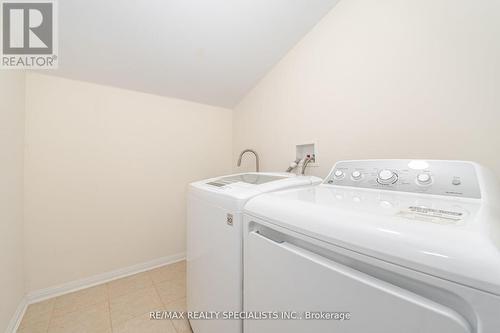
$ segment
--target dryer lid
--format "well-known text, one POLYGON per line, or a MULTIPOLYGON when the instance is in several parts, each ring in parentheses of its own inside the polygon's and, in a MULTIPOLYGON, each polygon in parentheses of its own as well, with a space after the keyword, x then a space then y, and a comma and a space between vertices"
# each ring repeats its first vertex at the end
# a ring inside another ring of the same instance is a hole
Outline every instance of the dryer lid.
POLYGON ((482 201, 414 194, 346 188, 327 185, 289 190, 261 195, 249 201, 245 207, 245 213, 320 240, 425 273, 500 295, 500 216, 496 208, 482 201))

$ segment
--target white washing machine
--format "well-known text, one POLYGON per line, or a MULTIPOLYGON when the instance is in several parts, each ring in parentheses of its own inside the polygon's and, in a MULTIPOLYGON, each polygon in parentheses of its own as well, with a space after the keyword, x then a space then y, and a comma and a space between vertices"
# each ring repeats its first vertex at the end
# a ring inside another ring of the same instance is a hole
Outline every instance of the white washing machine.
MULTIPOLYGON (((243 277, 242 268, 242 210, 245 203, 250 199, 263 193, 284 189, 319 184, 322 179, 308 176, 298 176, 288 173, 246 173, 205 180, 190 184, 188 192, 187 235, 187 303, 188 311, 206 312, 242 312, 242 281, 243 277)), ((218 313, 218 317, 211 316, 211 320, 190 320, 194 333, 238 333, 242 331, 242 320, 222 320, 222 314, 218 313)))
POLYGON ((450 161, 370 160, 337 162, 326 180, 319 186, 264 194, 249 201, 245 207, 244 228, 244 310, 249 311, 271 311, 277 319, 292 318, 296 320, 247 320, 244 324, 244 333, 308 332, 377 333, 500 333, 500 196, 496 178, 472 162, 450 161))

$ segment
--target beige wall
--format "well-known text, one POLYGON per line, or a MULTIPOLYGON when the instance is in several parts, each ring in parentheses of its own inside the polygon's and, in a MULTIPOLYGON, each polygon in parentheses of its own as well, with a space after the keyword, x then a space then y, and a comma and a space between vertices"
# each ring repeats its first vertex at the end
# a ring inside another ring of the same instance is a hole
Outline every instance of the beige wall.
POLYGON ((24 144, 24 114, 25 84, 24 73, 20 71, 10 71, 0 70, 0 77, 0 332, 4 332, 24 294, 25 288, 24 284, 23 245, 23 166, 24 144))
MULTIPOLYGON (((335 161, 346 159, 385 158, 423 158, 475 160, 491 168, 500 176, 500 44, 498 40, 500 28, 500 2, 493 0, 474 1, 458 0, 385 0, 381 1, 349 0, 340 2, 244 99, 236 108, 234 116, 234 158, 243 148, 254 147, 261 153, 263 170, 284 170, 295 156, 295 144, 318 140, 320 168, 310 168, 310 172, 324 177, 335 161)), ((254 168, 249 158, 245 168, 254 168)))
POLYGON ((25 205, 27 286, 29 291, 57 285, 185 251, 185 190, 188 182, 229 172, 231 168, 232 134, 232 114, 230 110, 103 86, 35 74, 27 74, 26 155, 26 200, 25 205))

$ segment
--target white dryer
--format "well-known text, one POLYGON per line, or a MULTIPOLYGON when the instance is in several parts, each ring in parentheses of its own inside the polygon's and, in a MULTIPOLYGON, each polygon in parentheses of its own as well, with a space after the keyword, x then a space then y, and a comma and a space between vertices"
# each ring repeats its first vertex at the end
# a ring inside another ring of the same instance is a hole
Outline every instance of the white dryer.
POLYGON ((496 178, 472 162, 450 161, 371 160, 337 162, 326 180, 319 186, 264 194, 249 201, 245 207, 244 228, 244 310, 249 311, 271 311, 276 318, 292 318, 296 320, 246 320, 244 326, 245 333, 306 332, 377 333, 500 333, 500 196, 496 178))
POLYGON ((319 184, 321 179, 310 176, 298 176, 288 173, 245 173, 204 180, 190 184, 188 191, 187 230, 187 303, 188 311, 209 312, 212 320, 190 320, 194 333, 238 333, 242 331, 242 320, 223 320, 222 312, 242 312, 242 282, 243 278, 242 267, 242 226, 243 206, 248 200, 263 193, 284 189, 319 184))

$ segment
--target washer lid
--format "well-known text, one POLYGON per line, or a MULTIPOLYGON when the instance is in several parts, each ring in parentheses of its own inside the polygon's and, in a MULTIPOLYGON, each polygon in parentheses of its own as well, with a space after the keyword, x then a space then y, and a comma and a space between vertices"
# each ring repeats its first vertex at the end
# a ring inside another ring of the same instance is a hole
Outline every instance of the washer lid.
POLYGON ((194 182, 189 185, 189 194, 197 196, 218 206, 222 206, 232 210, 241 210, 248 199, 263 193, 296 187, 319 184, 322 180, 320 178, 312 176, 299 176, 289 173, 246 173, 242 174, 237 174, 220 177, 194 182))
POLYGON ((244 183, 248 184, 257 185, 264 184, 273 181, 289 178, 291 176, 283 175, 279 175, 277 174, 273 175, 269 174, 251 173, 243 173, 245 174, 240 174, 222 177, 218 178, 215 180, 207 182, 206 184, 211 186, 222 187, 237 183, 244 183))
POLYGON ((257 197, 249 201, 245 207, 245 213, 320 240, 425 273, 500 295, 500 215, 494 207, 478 200, 450 198, 424 195, 344 188, 327 185, 269 193, 257 197))

